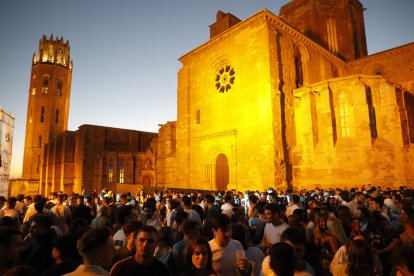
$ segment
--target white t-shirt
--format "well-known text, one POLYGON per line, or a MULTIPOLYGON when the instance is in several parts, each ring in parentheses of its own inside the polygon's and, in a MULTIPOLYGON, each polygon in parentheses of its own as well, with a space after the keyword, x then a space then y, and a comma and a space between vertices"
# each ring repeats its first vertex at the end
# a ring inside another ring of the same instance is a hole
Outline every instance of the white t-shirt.
POLYGON ((280 237, 283 232, 288 228, 289 228, 289 225, 285 223, 279 224, 281 225, 276 226, 271 223, 267 223, 265 226, 264 231, 264 236, 263 238, 265 245, 268 244, 272 244, 272 245, 278 242, 280 242, 280 237))
POLYGON ((295 204, 292 205, 288 207, 287 208, 285 213, 286 217, 288 217, 293 214, 294 210, 299 209, 299 206, 295 204))
POLYGON ((209 242, 212 253, 212 265, 213 269, 217 274, 217 276, 221 276, 240 275, 240 273, 236 263, 236 252, 240 250, 244 251, 243 247, 238 241, 231 239, 229 243, 225 248, 221 247, 216 243, 214 239, 209 242))

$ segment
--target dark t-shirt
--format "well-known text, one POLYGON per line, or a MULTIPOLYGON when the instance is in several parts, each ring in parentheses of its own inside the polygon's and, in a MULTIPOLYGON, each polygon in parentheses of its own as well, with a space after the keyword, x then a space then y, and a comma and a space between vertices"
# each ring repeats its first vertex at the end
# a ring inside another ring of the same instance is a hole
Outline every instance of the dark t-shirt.
POLYGON ((135 255, 130 257, 115 264, 110 273, 111 276, 123 275, 140 275, 144 276, 146 275, 150 276, 165 275, 171 275, 171 273, 167 266, 166 266, 161 262, 158 259, 154 258, 152 264, 145 266, 139 265, 135 260, 135 255))

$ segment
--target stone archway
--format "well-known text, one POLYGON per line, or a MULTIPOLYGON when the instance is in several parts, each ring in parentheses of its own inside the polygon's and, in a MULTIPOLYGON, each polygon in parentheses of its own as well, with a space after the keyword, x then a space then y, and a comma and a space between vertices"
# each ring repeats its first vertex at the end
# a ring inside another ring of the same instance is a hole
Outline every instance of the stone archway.
POLYGON ((221 153, 217 156, 216 161, 216 186, 217 190, 222 191, 226 191, 229 183, 229 169, 228 160, 227 156, 221 153))

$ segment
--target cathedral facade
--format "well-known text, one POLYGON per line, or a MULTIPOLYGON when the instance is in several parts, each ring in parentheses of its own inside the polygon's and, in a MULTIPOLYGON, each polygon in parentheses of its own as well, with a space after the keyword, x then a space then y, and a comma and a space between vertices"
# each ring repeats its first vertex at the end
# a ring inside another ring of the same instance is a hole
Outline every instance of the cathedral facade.
POLYGON ((369 56, 367 52, 362 4, 358 0, 338 1, 294 0, 281 8, 279 17, 265 9, 243 21, 230 14, 219 11, 216 22, 210 26, 210 40, 180 58, 182 66, 178 74, 177 121, 164 124, 160 127, 157 171, 160 186, 215 190, 262 190, 271 187, 279 188, 350 187, 370 184, 384 186, 414 185, 414 73, 414 43, 402 46, 369 56))

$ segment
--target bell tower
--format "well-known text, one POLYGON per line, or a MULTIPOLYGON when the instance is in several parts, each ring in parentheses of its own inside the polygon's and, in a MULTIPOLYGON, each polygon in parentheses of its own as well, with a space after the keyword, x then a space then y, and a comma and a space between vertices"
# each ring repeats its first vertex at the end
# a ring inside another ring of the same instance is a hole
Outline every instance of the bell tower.
POLYGON ((280 18, 313 40, 333 53, 347 61, 362 57, 367 55, 367 48, 365 32, 364 17, 363 15, 364 9, 359 0, 293 0, 281 8, 279 14, 280 18))
POLYGON ((32 68, 30 78, 29 94, 26 125, 26 132, 23 165, 22 180, 28 182, 28 187, 27 194, 33 194, 38 193, 42 167, 45 143, 67 130, 68 124, 68 120, 72 71, 72 62, 70 59, 70 50, 69 41, 64 42, 63 37, 54 39, 52 34, 49 39, 44 35, 39 42, 39 46, 38 53, 33 53, 32 68))

